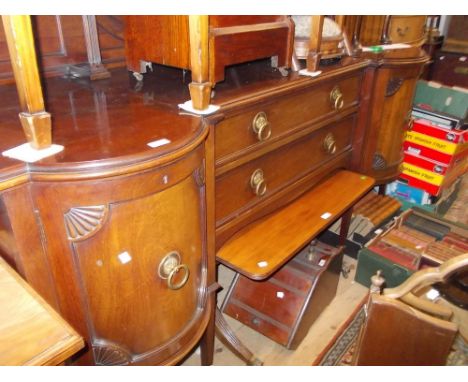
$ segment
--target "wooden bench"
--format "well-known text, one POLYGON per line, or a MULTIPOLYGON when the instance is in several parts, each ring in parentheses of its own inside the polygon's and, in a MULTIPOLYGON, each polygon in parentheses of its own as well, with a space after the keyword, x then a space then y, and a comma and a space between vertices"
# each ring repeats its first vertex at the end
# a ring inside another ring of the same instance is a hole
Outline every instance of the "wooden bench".
POLYGON ((238 232, 221 247, 217 254, 217 260, 232 269, 254 280, 263 280, 270 276, 289 260, 312 239, 339 218, 373 187, 375 179, 342 169, 288 205, 278 211, 250 224, 238 232))

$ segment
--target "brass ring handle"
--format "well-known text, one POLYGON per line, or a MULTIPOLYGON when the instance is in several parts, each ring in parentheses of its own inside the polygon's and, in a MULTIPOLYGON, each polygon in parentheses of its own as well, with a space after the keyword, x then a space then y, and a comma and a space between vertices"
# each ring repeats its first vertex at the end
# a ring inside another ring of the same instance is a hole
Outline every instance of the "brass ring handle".
POLYGON ((180 264, 175 267, 172 270, 169 275, 167 279, 167 284, 170 289, 175 290, 182 288, 186 283, 188 280, 190 273, 188 266, 188 265, 184 264, 180 264), (184 270, 184 276, 181 281, 177 282, 179 283, 174 284, 172 279, 180 270, 184 270))
POLYGON ((335 153, 337 149, 336 141, 334 136, 332 133, 328 133, 323 142, 323 147, 328 154, 335 154, 335 153))
POLYGON ((272 132, 270 123, 269 122, 267 118, 267 116, 265 112, 260 112, 255 115, 255 116, 252 122, 252 128, 253 132, 257 135, 257 139, 260 141, 264 141, 270 138, 272 132))
POLYGON ((343 108, 344 104, 343 94, 338 86, 335 86, 330 93, 330 101, 331 101, 333 105, 335 110, 339 110, 343 108))
POLYGON ((266 180, 265 182, 263 171, 260 169, 256 169, 251 176, 250 181, 250 185, 254 193, 258 196, 262 196, 266 193, 267 189, 266 180))
POLYGON ((176 251, 172 251, 167 254, 160 262, 158 270, 158 274, 161 279, 167 280, 167 284, 170 289, 175 290, 179 289, 185 285, 188 280, 190 273, 188 266, 185 264, 180 264, 181 260, 180 254, 176 251), (181 270, 184 270, 184 275, 181 281, 174 283, 173 280, 174 276, 181 270))

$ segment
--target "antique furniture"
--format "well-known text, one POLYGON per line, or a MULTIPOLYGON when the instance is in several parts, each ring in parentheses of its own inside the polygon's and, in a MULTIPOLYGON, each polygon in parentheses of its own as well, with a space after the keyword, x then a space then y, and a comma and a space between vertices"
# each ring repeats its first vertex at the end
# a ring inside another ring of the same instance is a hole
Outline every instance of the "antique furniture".
MULTIPOLYGON (((215 258, 250 279, 267 280, 324 229, 342 216, 342 240, 346 232, 354 204, 373 186, 375 173, 382 182, 392 177, 398 166, 392 158, 399 157, 398 134, 404 116, 392 111, 397 123, 379 120, 386 88, 402 88, 400 103, 409 104, 411 80, 391 81, 386 61, 392 57, 343 57, 338 64, 320 67, 321 75, 311 78, 294 73, 284 74, 271 64, 271 55, 278 55, 281 66, 290 46, 282 53, 275 49, 275 38, 248 58, 266 58, 233 66, 219 61, 226 79, 216 84, 215 102, 221 108, 213 114, 201 117, 179 111, 177 105, 191 98, 206 101, 206 89, 211 90, 208 75, 221 72, 207 68, 206 50, 208 38, 207 19, 193 16, 183 18, 190 31, 192 84, 189 91, 176 64, 154 66, 141 82, 125 69, 110 69, 110 78, 92 82, 88 79, 52 78, 43 81, 45 106, 52 115, 52 142, 65 146, 63 152, 37 162, 27 164, 0 156, 1 255, 83 336, 88 347, 73 360, 73 364, 176 364, 201 341, 203 364, 211 364, 213 355, 215 322, 219 333, 247 360, 255 363, 255 358, 232 333, 219 310, 215 317, 215 258), (369 164, 377 149, 388 154, 392 174, 379 175, 369 164), (200 52, 203 59, 193 61, 193 52, 200 52)), ((24 142, 18 123, 15 88, 11 85, 2 88, 1 151, 24 142)), ((413 68, 411 59, 396 60, 402 78, 416 77, 425 58, 419 55, 413 68)), ((273 23, 282 39, 289 40, 290 25, 282 19, 273 23)), ((272 32, 269 21, 251 31, 254 37, 272 32)), ((237 24, 229 24, 225 33, 238 31, 237 24)), ((217 44, 228 34, 211 35, 217 44)), ((400 110, 392 102, 388 110, 400 110)), ((340 256, 332 269, 339 269, 340 256)), ((225 23, 237 21, 226 16, 225 23)))
POLYGON ((337 59, 344 55, 351 55, 351 47, 346 33, 343 29, 344 16, 334 16, 334 19, 320 15, 313 16, 291 16, 296 24, 294 46, 295 59, 306 59, 306 67, 308 71, 313 72, 317 70, 321 60, 337 59))
POLYGON ((383 290, 383 294, 370 294, 367 310, 367 316, 358 341, 357 350, 354 355, 354 361, 355 365, 378 366, 429 366, 445 365, 446 361, 457 331, 457 325, 449 321, 452 314, 451 309, 419 296, 426 287, 435 283, 447 281, 451 275, 468 267, 468 254, 451 259, 436 268, 426 268, 415 273, 400 286, 383 290))
POLYGON ((193 15, 189 16, 126 16, 126 51, 128 68, 137 73, 145 73, 147 62, 153 62, 192 71, 192 81, 189 88, 194 109, 206 109, 210 101, 211 89, 216 83, 224 80, 225 67, 232 65, 267 57, 275 57, 275 66, 290 68, 293 39, 293 24, 287 16, 202 16, 193 15))
POLYGON ((356 34, 361 45, 368 46, 383 44, 390 44, 403 43, 415 46, 420 46, 425 42, 426 24, 426 20, 427 16, 423 15, 371 15, 363 16, 344 16, 348 19, 344 22, 348 24, 348 30, 356 34))
MULTIPOLYGON (((34 163, 26 163, 1 157, 0 197, 2 245, 2 255, 85 339, 87 347, 73 359, 73 364, 98 364, 109 365, 132 364, 174 364, 192 350, 205 332, 214 309, 214 252, 208 240, 210 207, 207 202, 212 196, 211 180, 205 181, 205 176, 211 177, 210 162, 205 157, 208 130, 198 118, 178 115, 173 111, 145 103, 142 95, 134 94, 127 84, 126 72, 101 82, 75 81, 59 78, 44 83, 47 104, 54 121, 53 140, 66 147, 62 153, 34 163)), ((15 87, 3 86, 2 93, 2 150, 25 141, 18 128, 15 87)))
POLYGON ((342 267, 343 247, 336 248, 315 240, 312 244, 295 256, 264 282, 258 282, 237 273, 221 308, 222 311, 286 347, 290 349, 296 349, 308 332, 311 325, 327 306, 335 296, 342 267))
POLYGON ((56 365, 61 363, 85 346, 82 339, 37 293, 0 257, 0 365, 4 366, 35 365, 56 365))

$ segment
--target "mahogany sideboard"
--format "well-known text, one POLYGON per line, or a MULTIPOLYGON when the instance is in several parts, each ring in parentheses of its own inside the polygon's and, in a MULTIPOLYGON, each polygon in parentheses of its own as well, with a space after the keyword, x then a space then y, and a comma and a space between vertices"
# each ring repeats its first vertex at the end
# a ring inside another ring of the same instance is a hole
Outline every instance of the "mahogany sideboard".
MULTIPOLYGON (((389 51, 386 55, 356 58, 345 57, 337 64, 321 67, 322 73, 314 79, 291 72, 285 77, 267 59, 227 68, 224 81, 218 83, 212 103, 221 106, 218 112, 201 118, 181 111, 176 106, 190 98, 188 81, 179 69, 157 66, 140 83, 125 69, 112 69, 110 78, 93 82, 83 78, 49 78, 43 82, 47 110, 52 114, 54 143, 64 145, 65 151, 29 165, 0 156, 0 253, 85 339, 87 348, 71 360, 72 364, 176 364, 202 340, 202 363, 211 364, 213 355, 216 278, 215 254, 239 231, 288 205, 341 170, 351 170, 370 176, 383 183, 398 175, 403 127, 415 81, 426 59, 423 55, 403 58, 389 51), (377 153, 385 159, 376 169, 373 163, 377 153)), ((14 85, 6 85, 2 87, 0 120, 1 152, 25 142, 17 118, 18 109, 14 85)), ((338 213, 329 223, 339 218, 338 213)))
MULTIPOLYGON (((214 296, 210 288, 214 283, 214 254, 209 249, 207 228, 208 196, 205 177, 210 174, 205 156, 208 130, 197 118, 182 115, 147 103, 144 94, 132 91, 125 71, 113 74, 111 79, 93 83, 55 78, 45 83, 48 107, 54 116, 54 140, 65 146, 64 152, 28 165, 1 156, 1 252, 8 262, 85 338, 87 348, 71 361, 77 364, 119 365, 124 364, 175 364, 199 342, 212 315, 214 296)), ((17 131, 15 96, 14 86, 5 86, 1 121, 2 149, 22 144, 23 138, 17 131)))

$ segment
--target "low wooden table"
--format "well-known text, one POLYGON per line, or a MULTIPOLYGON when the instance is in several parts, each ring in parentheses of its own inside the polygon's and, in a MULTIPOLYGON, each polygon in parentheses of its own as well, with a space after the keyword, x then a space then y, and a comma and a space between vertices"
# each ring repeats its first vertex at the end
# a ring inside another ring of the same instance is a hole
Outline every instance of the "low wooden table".
POLYGON ((85 346, 82 337, 27 284, 4 260, 0 257, 0 365, 4 366, 35 365, 56 365, 61 363, 85 346))

